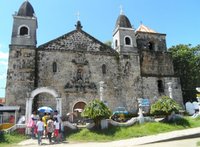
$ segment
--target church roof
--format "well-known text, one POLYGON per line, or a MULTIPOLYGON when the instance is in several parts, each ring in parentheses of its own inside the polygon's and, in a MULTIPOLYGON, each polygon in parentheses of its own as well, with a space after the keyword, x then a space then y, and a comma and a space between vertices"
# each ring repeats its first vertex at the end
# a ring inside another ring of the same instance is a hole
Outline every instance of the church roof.
POLYGON ((157 33, 157 32, 142 24, 141 24, 136 31, 137 32, 142 32, 153 33, 157 33))
POLYGON ((35 12, 34 11, 33 7, 32 6, 29 2, 30 1, 26 0, 21 6, 19 9, 18 14, 16 15, 21 16, 26 16, 33 17, 35 12))
POLYGON ((81 28, 77 29, 68 33, 57 38, 44 44, 39 46, 38 49, 51 50, 69 51, 73 51, 90 52, 114 54, 117 53, 115 50, 103 43, 98 40, 82 30, 81 28))
POLYGON ((131 24, 128 18, 128 17, 123 14, 120 14, 116 22, 115 28, 119 27, 117 26, 127 28, 132 28, 131 24))

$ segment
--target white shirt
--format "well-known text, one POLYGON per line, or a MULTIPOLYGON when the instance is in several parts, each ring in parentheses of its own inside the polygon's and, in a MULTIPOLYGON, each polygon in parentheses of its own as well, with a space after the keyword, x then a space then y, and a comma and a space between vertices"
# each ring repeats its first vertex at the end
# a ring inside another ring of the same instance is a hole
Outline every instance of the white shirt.
POLYGON ((37 123, 38 117, 37 115, 33 114, 32 113, 31 117, 35 123, 37 123))
POLYGON ((43 131, 44 129, 44 123, 43 122, 39 120, 37 123, 38 131, 43 131))
POLYGON ((59 130, 60 128, 60 123, 55 121, 54 123, 55 127, 55 129, 59 130))
POLYGON ((55 116, 60 124, 62 122, 61 117, 59 114, 53 116, 55 119, 55 116))

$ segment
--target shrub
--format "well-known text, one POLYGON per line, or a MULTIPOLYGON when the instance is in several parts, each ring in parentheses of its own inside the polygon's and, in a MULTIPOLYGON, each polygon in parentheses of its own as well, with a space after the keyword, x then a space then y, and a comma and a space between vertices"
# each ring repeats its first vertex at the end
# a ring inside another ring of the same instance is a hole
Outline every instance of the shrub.
POLYGON ((110 110, 104 103, 97 99, 92 100, 89 104, 88 103, 85 107, 82 113, 80 114, 84 117, 90 118, 93 119, 93 120, 95 124, 96 128, 100 128, 100 122, 102 119, 109 118, 111 114, 111 111, 110 110))
POLYGON ((151 104, 151 108, 150 113, 154 115, 162 115, 167 116, 171 114, 173 112, 177 113, 181 108, 180 106, 176 101, 172 99, 167 96, 162 96, 161 98, 156 101, 152 106, 151 104))

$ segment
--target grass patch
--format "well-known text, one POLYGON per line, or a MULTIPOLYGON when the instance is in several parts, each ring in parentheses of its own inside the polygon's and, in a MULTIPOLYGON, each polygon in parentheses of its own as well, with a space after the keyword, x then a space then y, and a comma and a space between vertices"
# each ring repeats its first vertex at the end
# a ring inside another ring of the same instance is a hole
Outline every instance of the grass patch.
POLYGON ((11 145, 12 143, 12 145, 20 142, 28 138, 24 135, 19 134, 15 132, 9 134, 5 133, 1 133, 0 136, 0 146, 3 147, 7 147, 11 145))
POLYGON ((196 143, 197 147, 200 147, 200 141, 199 141, 196 143))
POLYGON ((153 122, 155 123, 147 123, 140 125, 138 124, 133 126, 127 127, 110 127, 109 129, 97 131, 91 131, 87 129, 82 129, 76 132, 77 133, 68 134, 67 139, 71 141, 81 141, 85 142, 92 141, 96 141, 100 142, 107 141, 112 141, 116 140, 125 139, 144 136, 151 135, 163 132, 171 131, 177 129, 177 127, 174 128, 173 125, 171 125, 163 123, 157 123, 153 122))
MULTIPOLYGON (((138 124, 128 127, 110 127, 107 129, 103 130, 93 131, 86 129, 82 129, 75 131, 67 131, 66 134, 66 139, 71 142, 105 142, 124 139, 139 137, 144 136, 152 135, 160 133, 168 132, 176 130, 186 129, 189 128, 200 127, 200 118, 196 118, 196 119, 189 117, 183 117, 185 118, 175 120, 175 121, 167 123, 157 122, 146 123, 142 124, 138 124)), ((6 134, 0 134, 0 147, 3 147, 14 146, 18 143, 28 138, 27 136, 22 135, 15 133, 8 134, 4 133, 6 134)))
POLYGON ((66 138, 70 141, 82 141, 80 142, 96 141, 101 142, 118 140, 144 136, 152 135, 160 133, 169 132, 171 131, 184 129, 196 127, 200 127, 200 118, 194 119, 190 117, 186 117, 184 118, 178 119, 173 122, 166 123, 156 122, 146 123, 139 125, 141 124, 137 124, 133 126, 127 127, 109 127, 109 129, 97 131, 91 131, 87 129, 82 129, 75 132, 68 132, 66 138))

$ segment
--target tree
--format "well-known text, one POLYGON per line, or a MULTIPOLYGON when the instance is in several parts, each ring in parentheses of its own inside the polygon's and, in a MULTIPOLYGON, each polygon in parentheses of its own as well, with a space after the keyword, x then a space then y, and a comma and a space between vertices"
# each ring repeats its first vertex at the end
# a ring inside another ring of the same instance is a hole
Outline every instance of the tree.
POLYGON ((112 41, 107 41, 103 44, 105 44, 110 47, 112 47, 112 41))
POLYGON ((196 100, 196 95, 197 91, 195 89, 200 86, 200 45, 199 45, 195 47, 191 47, 191 45, 185 45, 179 44, 181 45, 173 46, 168 50, 172 53, 172 55, 174 66, 174 71, 176 76, 180 77, 181 87, 182 85, 183 98, 184 102, 196 100))
POLYGON ((110 110, 104 103, 97 99, 95 99, 93 100, 85 106, 85 107, 82 113, 80 114, 84 117, 90 118, 93 119, 94 123, 95 123, 95 127, 98 129, 100 129, 100 123, 102 119, 109 118, 110 114, 111 116, 111 112, 110 110))
POLYGON ((162 96, 162 97, 158 99, 155 103, 151 105, 151 108, 150 113, 154 115, 165 115, 168 121, 168 116, 172 114, 172 112, 178 112, 181 108, 181 107, 176 101, 171 98, 167 96, 162 96))

